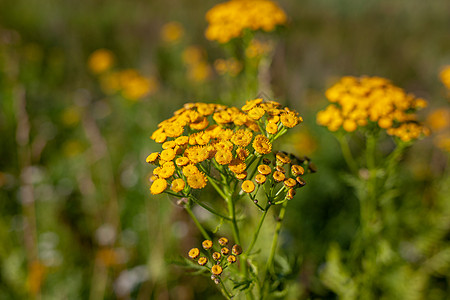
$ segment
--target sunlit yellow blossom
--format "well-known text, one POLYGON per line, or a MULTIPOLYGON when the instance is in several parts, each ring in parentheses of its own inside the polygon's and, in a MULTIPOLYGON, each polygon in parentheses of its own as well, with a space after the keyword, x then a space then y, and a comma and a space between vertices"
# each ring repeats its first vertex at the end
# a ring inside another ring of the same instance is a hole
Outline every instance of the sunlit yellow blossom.
POLYGON ((232 141, 235 145, 243 147, 247 146, 251 142, 253 135, 251 131, 243 129, 238 129, 231 138, 231 143, 232 141))
POLYGON ((230 170, 234 173, 238 174, 244 172, 246 168, 246 164, 241 160, 236 158, 234 159, 232 159, 232 160, 228 166, 230 170))
POLYGON ((265 113, 264 109, 263 109, 260 107, 255 107, 250 110, 249 110, 247 114, 249 118, 253 119, 254 120, 259 120, 265 113))
POLYGON ((285 176, 282 172, 278 171, 276 171, 273 173, 273 177, 275 181, 279 182, 284 181, 285 177, 285 176))
POLYGON ((232 255, 231 255, 227 257, 227 261, 231 264, 236 262, 236 256, 232 255))
POLYGON ((175 193, 182 191, 184 189, 185 185, 185 181, 183 179, 179 178, 172 181, 171 186, 172 191, 177 192, 175 193))
POLYGON ((187 182, 190 187, 194 189, 201 189, 205 187, 207 183, 207 179, 205 175, 203 173, 199 172, 197 173, 195 173, 187 177, 187 182))
POLYGON ((176 22, 169 22, 162 27, 161 32, 161 36, 164 42, 175 42, 177 41, 183 36, 184 30, 180 23, 176 22))
POLYGON ((246 171, 245 171, 241 173, 236 173, 235 176, 238 180, 244 180, 247 176, 248 175, 246 171))
POLYGON ((222 237, 220 238, 219 238, 218 242, 221 246, 225 246, 227 245, 229 241, 228 240, 226 237, 222 237))
POLYGON ((257 99, 246 101, 246 103, 242 108, 243 111, 247 112, 251 110, 251 109, 255 107, 259 104, 262 103, 263 99, 261 98, 257 98, 257 99))
POLYGON ((159 177, 166 179, 172 176, 175 170, 175 166, 173 162, 171 161, 165 163, 164 164, 158 174, 159 177))
POLYGON ((270 166, 263 164, 257 167, 258 172, 263 175, 267 175, 271 173, 272 171, 270 167, 270 166))
POLYGON ((283 10, 275 3, 269 0, 248 0, 244 1, 229 1, 218 4, 207 12, 206 17, 209 25, 205 33, 207 39, 212 40, 216 40, 221 43, 226 43, 231 39, 241 36, 244 29, 270 31, 274 30, 275 26, 280 25, 285 23, 287 18, 283 10))
POLYGON ((218 150, 214 157, 217 162, 222 165, 225 165, 230 163, 232 159, 232 152, 229 150, 218 150))
POLYGON ((212 256, 215 261, 217 261, 221 258, 221 254, 218 252, 214 252, 213 251, 212 256))
POLYGON ((208 261, 209 260, 205 257, 200 257, 198 260, 198 264, 202 266, 206 265, 208 261))
POLYGON ((199 256, 200 252, 198 248, 192 248, 188 253, 188 255, 191 259, 195 259, 199 256))
POLYGON ((89 58, 88 63, 89 68, 92 72, 97 74, 102 73, 110 69, 114 63, 114 55, 110 50, 104 49, 98 49, 91 54, 89 58))
POLYGON ((439 75, 442 82, 446 87, 446 88, 450 90, 450 65, 446 65, 448 66, 443 67, 439 75))
POLYGON ((195 146, 187 149, 186 149, 184 153, 187 158, 194 164, 196 164, 208 159, 209 154, 208 149, 202 146, 195 146))
POLYGON ((287 193, 287 195, 286 195, 288 199, 293 199, 296 193, 294 189, 292 188, 290 188, 287 193))
POLYGON ((446 128, 450 128, 450 109, 448 108, 439 108, 430 113, 427 118, 427 124, 433 132, 439 131, 446 128))
POLYGON ((297 183, 295 179, 291 178, 288 178, 284 180, 285 187, 286 186, 290 188, 291 188, 295 187, 297 183))
POLYGON ((291 171, 294 176, 303 175, 304 173, 304 168, 302 166, 298 165, 292 165, 291 167, 291 171))
POLYGON ((202 243, 202 247, 206 250, 208 250, 212 248, 213 244, 211 240, 204 240, 202 243))
POLYGON ((192 164, 188 164, 187 166, 183 167, 182 172, 182 173, 187 177, 191 176, 200 172, 196 166, 192 164))
POLYGON ((261 174, 257 174, 255 177, 255 181, 259 184, 264 184, 266 181, 266 176, 265 176, 261 174))
POLYGON ((178 145, 174 142, 176 141, 168 141, 162 144, 162 146, 163 149, 175 148, 176 145, 178 145))
POLYGON ((159 152, 153 152, 155 153, 151 153, 146 159, 147 164, 148 163, 152 163, 156 162, 159 157, 159 152))
POLYGON ((175 139, 175 143, 180 146, 183 146, 187 144, 189 139, 187 136, 180 136, 175 139))
POLYGON ((189 163, 189 159, 186 157, 180 157, 175 160, 176 164, 176 165, 180 167, 185 166, 189 163))
POLYGON ((327 126, 330 131, 337 131, 342 127, 345 131, 352 132, 370 123, 378 125, 378 127, 385 130, 390 135, 394 135, 405 141, 417 138, 425 134, 427 130, 417 122, 415 112, 416 111, 426 106, 426 101, 407 93, 402 89, 393 85, 386 79, 378 77, 359 77, 359 78, 347 76, 342 78, 339 82, 327 90, 325 94, 331 104, 317 114, 317 121, 320 125, 327 126))
POLYGON ((222 275, 223 270, 221 266, 219 265, 213 265, 211 269, 211 273, 214 275, 219 276, 221 273, 222 275))
POLYGON ((272 148, 272 146, 268 138, 262 135, 259 135, 255 137, 255 138, 252 145, 256 152, 260 154, 267 154, 271 152, 272 148))
POLYGON ((276 134, 278 131, 278 125, 276 123, 268 122, 266 126, 266 131, 270 134, 276 134))
POLYGON ((159 178, 152 183, 152 184, 150 189, 151 193, 155 195, 158 194, 162 193, 167 187, 167 182, 165 179, 159 178))
POLYGON ((224 247, 222 248, 221 249, 221 253, 222 255, 227 256, 229 255, 230 251, 228 248, 224 247))
POLYGON ((244 192, 249 193, 253 192, 255 189, 255 184, 250 180, 246 180, 243 182, 241 187, 244 192))
POLYGON ((248 149, 247 149, 240 147, 236 149, 236 157, 241 160, 244 161, 248 157, 249 153, 248 149))
POLYGON ((295 126, 302 121, 302 119, 296 116, 297 115, 293 112, 287 112, 289 113, 285 113, 281 114, 280 119, 281 123, 285 126, 289 128, 291 128, 295 126))
POLYGON ((232 248, 232 252, 234 255, 238 255, 242 254, 243 250, 242 250, 241 246, 240 246, 236 244, 236 246, 235 244, 232 248))
POLYGON ((165 161, 169 161, 174 159, 176 154, 174 149, 169 148, 162 151, 160 155, 161 159, 163 159, 165 161))
POLYGON ((276 159, 277 161, 282 163, 283 164, 287 164, 291 162, 291 161, 288 155, 282 152, 277 152, 276 157, 276 159))

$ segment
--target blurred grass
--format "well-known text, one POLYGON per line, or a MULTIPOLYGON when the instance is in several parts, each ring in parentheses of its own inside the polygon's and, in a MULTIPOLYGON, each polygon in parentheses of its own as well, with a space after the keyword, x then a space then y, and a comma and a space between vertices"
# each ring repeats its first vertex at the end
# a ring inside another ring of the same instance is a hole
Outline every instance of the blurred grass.
MULTIPOLYGON (((5 299, 115 299, 204 299, 217 297, 210 281, 191 276, 165 262, 182 256, 200 237, 185 213, 170 201, 149 195, 147 179, 150 170, 144 162, 146 155, 157 148, 148 138, 159 123, 188 101, 227 102, 233 93, 237 107, 251 96, 239 90, 239 84, 228 84, 215 74, 202 83, 189 80, 180 53, 189 45, 198 45, 205 49, 207 63, 212 65, 215 59, 225 57, 225 52, 216 44, 206 41, 202 34, 207 25, 203 15, 217 1, 118 1, 69 1, 7 0, 0 2, 0 174, 0 239, 0 298, 5 299), (119 96, 103 94, 97 77, 89 72, 86 62, 90 54, 98 48, 108 48, 116 55, 118 68, 133 68, 160 81, 160 88, 156 93, 137 102, 128 101, 119 96), (175 46, 161 42, 160 31, 163 24, 174 20, 180 22, 186 32, 182 40, 175 46)), ((329 133, 315 124, 315 113, 325 106, 324 90, 343 75, 377 75, 391 79, 395 84, 428 100, 431 107, 445 105, 444 90, 437 77, 439 67, 450 62, 450 3, 445 0, 426 2, 417 0, 377 1, 278 1, 290 16, 290 24, 282 31, 271 68, 271 85, 275 99, 299 111, 305 120, 304 126, 317 144, 317 149, 310 154, 320 171, 308 179, 308 184, 290 205, 281 249, 289 258, 299 260, 294 277, 303 293, 290 298, 295 299, 320 298, 333 300, 336 296, 319 281, 318 274, 331 242, 337 242, 343 250, 347 249, 358 225, 358 203, 352 191, 340 177, 346 168, 336 142, 329 133)), ((400 225, 398 251, 415 263, 425 257, 412 244, 417 242, 429 256, 448 243, 448 227, 440 214, 447 199, 444 166, 448 158, 426 139, 416 144, 405 159, 401 180, 402 195, 396 205, 400 225), (442 218, 443 225, 433 224, 442 218)), ((428 284, 430 299, 443 299, 449 292, 448 275, 434 275, 428 284)), ((294 148, 297 141, 287 138, 284 145, 294 148)))

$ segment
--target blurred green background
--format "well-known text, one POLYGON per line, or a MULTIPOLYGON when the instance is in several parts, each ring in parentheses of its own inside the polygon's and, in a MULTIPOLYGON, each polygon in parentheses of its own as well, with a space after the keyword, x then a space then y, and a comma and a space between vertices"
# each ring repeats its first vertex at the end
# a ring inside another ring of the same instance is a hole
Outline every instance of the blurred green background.
MULTIPOLYGON (((225 79, 214 71, 214 60, 228 56, 218 43, 205 40, 205 13, 219 1, 207 0, 134 0, 84 1, 2 0, 0 6, 0 299, 215 299, 220 298, 211 280, 194 276, 173 264, 202 238, 182 208, 165 196, 151 196, 148 190, 150 169, 144 158, 160 147, 148 138, 158 125, 186 102, 196 101, 234 104, 239 107, 254 96, 240 92, 245 81, 235 77, 225 79), (102 47, 114 53, 116 70, 134 70, 155 84, 145 97, 129 100, 121 94, 105 91, 104 82, 89 70, 88 61, 90 54, 102 47), (184 31, 177 41, 167 41, 161 31, 165 24, 174 21, 180 23, 184 31), (187 49, 199 49, 202 64, 191 66, 187 49)), ((279 4, 287 13, 290 23, 276 35, 277 44, 270 70, 270 87, 259 92, 299 111, 305 121, 276 147, 311 156, 320 171, 307 179, 308 184, 290 204, 280 249, 289 260, 296 288, 287 299, 334 299, 338 297, 320 278, 320 270, 329 258, 326 254, 331 245, 338 244, 345 255, 359 222, 358 200, 342 176, 346 170, 338 145, 331 133, 315 124, 315 114, 327 104, 323 92, 344 75, 365 75, 386 77, 396 85, 429 101, 429 106, 420 116, 423 121, 434 108, 448 106, 446 91, 438 77, 440 67, 450 63, 450 2, 446 0, 423 1, 419 0, 279 0, 279 4)), ((434 147, 431 136, 415 144, 403 159, 394 226, 390 234, 395 238, 394 251, 411 265, 411 273, 436 254, 444 253, 420 290, 411 292, 411 299, 446 299, 450 294, 449 276, 450 256, 450 215, 448 189, 448 154, 434 147)), ((392 281, 403 282, 400 273, 392 281)))

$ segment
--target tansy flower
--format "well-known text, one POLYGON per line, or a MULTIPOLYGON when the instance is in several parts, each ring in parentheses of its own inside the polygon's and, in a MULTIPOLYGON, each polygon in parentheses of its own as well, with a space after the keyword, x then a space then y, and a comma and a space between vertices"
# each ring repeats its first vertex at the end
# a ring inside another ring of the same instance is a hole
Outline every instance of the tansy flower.
POLYGON ((183 156, 184 157, 180 157, 175 160, 176 164, 176 165, 180 167, 185 166, 189 163, 189 159, 188 158, 183 156))
POLYGON ((239 255, 243 252, 241 247, 238 245, 234 245, 232 248, 232 253, 237 256, 238 255, 239 255))
POLYGON ((291 171, 293 175, 297 176, 299 175, 303 175, 304 173, 304 168, 302 166, 298 165, 292 165, 291 167, 291 171))
POLYGON ((171 160, 170 162, 166 162, 161 169, 158 174, 159 177, 166 179, 172 176, 175 170, 175 167, 173 162, 171 160))
POLYGON ((182 191, 184 189, 185 185, 185 181, 183 179, 179 178, 172 181, 171 186, 172 191, 177 192, 175 193, 182 191))
POLYGON ((287 112, 289 113, 285 113, 281 114, 280 119, 281 123, 285 126, 289 128, 295 127, 298 123, 302 121, 302 119, 297 117, 295 113, 291 112, 287 112))
POLYGON ((218 243, 222 246, 226 246, 228 243, 229 242, 227 238, 225 237, 221 237, 218 241, 218 243))
POLYGON ((266 126, 266 131, 270 134, 276 134, 278 131, 278 125, 276 123, 268 122, 266 126))
POLYGON ((251 142, 253 135, 251 131, 243 129, 238 129, 231 138, 231 142, 238 146, 245 147, 251 142))
POLYGON ((287 193, 287 195, 286 195, 288 199, 293 199, 296 193, 294 189, 292 188, 290 188, 287 193))
POLYGON ((263 109, 260 107, 254 107, 247 113, 248 117, 254 120, 259 120, 265 113, 264 109, 263 109))
POLYGON ((211 269, 211 273, 214 275, 219 276, 221 273, 222 275, 223 270, 221 266, 219 265, 213 265, 211 269))
POLYGON ((159 178, 152 183, 150 190, 153 195, 159 194, 161 193, 165 190, 167 186, 167 182, 165 179, 159 178))
POLYGON ((113 53, 109 50, 105 49, 99 49, 95 51, 90 55, 88 62, 89 69, 94 73, 99 74, 104 72, 110 69, 112 66, 114 62, 114 57, 113 53))
POLYGON ((159 157, 159 152, 153 152, 155 153, 151 153, 146 159, 146 162, 149 163, 155 163, 159 157))
POLYGON ((198 264, 202 266, 206 265, 208 261, 209 260, 205 257, 200 257, 198 260, 198 264))
POLYGON ((283 164, 287 164, 291 162, 290 158, 289 157, 289 156, 282 152, 278 152, 276 155, 276 160, 282 163, 283 164))
POLYGON ((187 177, 187 182, 190 187, 194 189, 201 189, 205 187, 207 182, 207 178, 206 177, 203 173, 199 172, 195 174, 193 174, 187 177))
POLYGON ((246 104, 241 108, 244 112, 248 112, 249 111, 253 108, 257 106, 258 104, 262 103, 263 99, 261 98, 257 98, 257 99, 246 101, 246 104))
POLYGON ((232 159, 232 152, 229 150, 225 150, 223 151, 217 151, 217 152, 214 157, 217 162, 222 165, 225 165, 230 163, 232 159))
POLYGON ((200 172, 196 166, 192 164, 189 164, 182 168, 182 170, 183 174, 187 177, 191 176, 200 172))
POLYGON ((174 142, 176 141, 168 141, 162 144, 162 146, 163 149, 175 148, 176 145, 178 145, 174 142))
POLYGON ((265 176, 261 174, 257 174, 255 177, 255 181, 259 184, 264 184, 266 180, 266 176, 265 176))
POLYGON ((245 170, 244 172, 235 174, 236 178, 239 180, 243 180, 247 177, 247 173, 245 170))
POLYGON ((221 258, 221 254, 218 252, 213 252, 212 256, 215 261, 217 261, 221 258))
POLYGON ((199 256, 200 252, 198 248, 192 248, 188 253, 188 255, 191 259, 195 259, 199 256))
POLYGON ((176 22, 169 22, 162 27, 161 32, 161 36, 163 40, 163 41, 171 43, 178 41, 182 36, 184 32, 183 28, 180 23, 176 22))
POLYGON ((296 180, 297 182, 300 186, 301 187, 307 184, 306 183, 301 177, 296 177, 296 180))
POLYGON ((160 155, 161 159, 163 159, 165 161, 170 161, 174 159, 176 154, 174 149, 168 148, 170 149, 163 150, 160 155))
POLYGON ((189 139, 187 136, 180 136, 175 139, 175 143, 180 146, 183 146, 187 144, 189 139))
POLYGON ((208 250, 212 248, 213 244, 211 240, 204 240, 202 243, 202 247, 206 250, 208 250))
POLYGON ((242 161, 240 159, 236 159, 236 158, 232 160, 228 166, 231 171, 236 174, 238 174, 244 172, 246 169, 246 164, 242 161))
POLYGON ((278 171, 276 171, 273 173, 273 177, 276 182, 279 182, 284 181, 285 177, 285 176, 282 172, 278 171))
POLYGON ((450 65, 446 65, 441 71, 439 75, 440 78, 442 82, 446 87, 448 89, 450 89, 450 65))
POLYGON ((284 181, 284 185, 287 187, 291 188, 295 187, 297 182, 293 178, 289 178, 285 180, 284 181))
POLYGON ((240 147, 236 149, 236 154, 237 158, 243 161, 245 161, 245 160, 248 156, 249 155, 249 151, 247 149, 240 147))
POLYGON ((270 166, 263 164, 261 165, 259 165, 258 168, 257 167, 259 173, 263 175, 267 175, 271 173, 272 171, 270 167, 270 166))
POLYGON ((221 249, 221 254, 225 256, 229 255, 230 251, 228 248, 224 247, 222 248, 221 249))
POLYGON ((231 264, 236 262, 236 256, 232 255, 231 255, 227 257, 227 261, 231 264))
POLYGON ((255 137, 255 138, 252 145, 256 152, 260 154, 267 154, 271 152, 272 146, 268 138, 262 135, 259 135, 255 137))
POLYGON ((255 189, 255 185, 252 181, 248 180, 245 180, 242 184, 242 186, 241 187, 244 192, 249 193, 253 192, 255 189))

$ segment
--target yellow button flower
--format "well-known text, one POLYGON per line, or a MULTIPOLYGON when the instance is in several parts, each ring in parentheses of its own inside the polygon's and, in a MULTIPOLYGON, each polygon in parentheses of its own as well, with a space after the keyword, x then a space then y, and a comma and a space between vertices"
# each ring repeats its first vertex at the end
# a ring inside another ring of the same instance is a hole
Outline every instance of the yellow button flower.
POLYGON ((167 182, 165 179, 159 178, 158 177, 152 184, 150 188, 151 193, 155 195, 158 194, 162 193, 167 187, 167 182))

